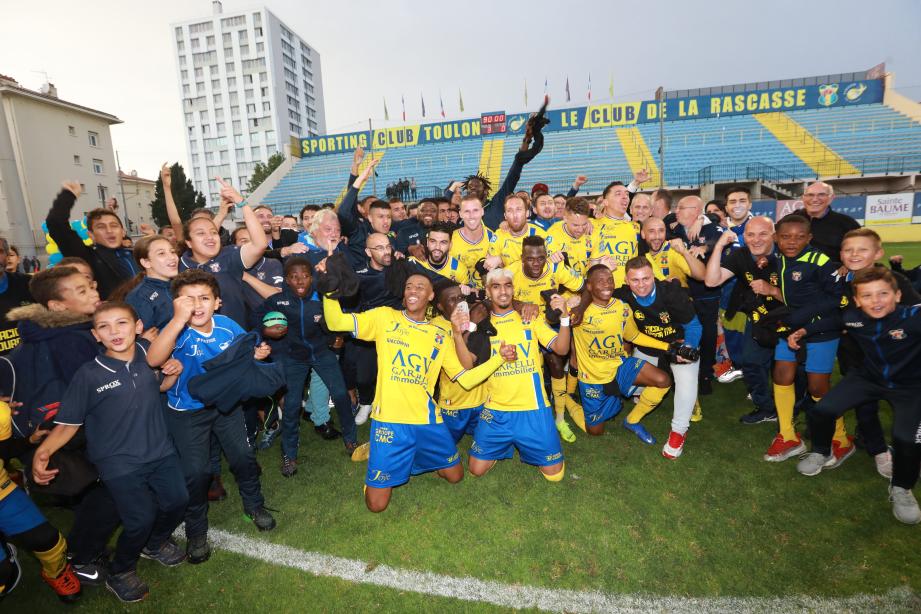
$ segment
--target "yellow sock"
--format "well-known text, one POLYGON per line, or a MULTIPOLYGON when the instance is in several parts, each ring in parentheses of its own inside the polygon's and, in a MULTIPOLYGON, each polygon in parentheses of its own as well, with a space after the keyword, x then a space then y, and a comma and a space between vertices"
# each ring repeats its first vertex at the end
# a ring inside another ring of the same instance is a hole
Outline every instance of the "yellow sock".
POLYGON ((554 408, 556 422, 559 422, 563 420, 565 415, 565 399, 567 395, 566 389, 567 385, 565 377, 560 378, 551 378, 551 383, 552 401, 554 408))
POLYGON ((843 416, 836 419, 835 430, 833 440, 838 442, 839 446, 844 447, 849 447, 850 443, 848 437, 843 416))
POLYGON ((578 380, 577 376, 573 372, 572 368, 566 377, 566 392, 570 395, 575 394, 578 384, 578 380))
POLYGON ((65 538, 59 533, 57 544, 49 550, 40 552, 37 551, 33 553, 39 561, 45 576, 49 578, 55 578, 59 576, 66 566, 66 554, 67 544, 65 538))
POLYGON ((638 401, 626 419, 628 423, 635 424, 639 422, 642 418, 653 410, 661 401, 667 393, 670 388, 660 388, 648 386, 643 389, 638 401))
POLYGON ((562 468, 558 473, 551 475, 546 474, 542 472, 541 473, 546 480, 553 482, 557 482, 561 481, 564 477, 565 473, 565 463, 564 461, 562 468))
POLYGON ((566 409, 574 423, 584 432, 586 431, 584 408, 568 396, 565 402, 566 409))
POLYGON ((797 437, 794 422, 795 388, 792 384, 787 386, 776 384, 773 385, 775 405, 777 410, 779 431, 785 441, 794 441, 797 437))

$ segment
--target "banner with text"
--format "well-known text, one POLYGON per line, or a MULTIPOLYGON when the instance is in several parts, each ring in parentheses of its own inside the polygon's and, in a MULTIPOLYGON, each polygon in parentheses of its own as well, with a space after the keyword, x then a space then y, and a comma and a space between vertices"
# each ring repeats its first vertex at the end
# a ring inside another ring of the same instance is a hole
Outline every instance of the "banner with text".
POLYGON ((912 222, 913 201, 915 197, 915 193, 902 193, 890 195, 872 195, 866 197, 866 212, 865 217, 867 226, 898 224, 908 224, 912 222))
MULTIPOLYGON (((717 94, 668 99, 662 102, 650 101, 600 104, 573 108, 548 110, 547 116, 551 123, 543 129, 547 132, 613 127, 658 122, 662 116, 663 121, 715 118, 722 116, 839 107, 882 102, 884 86, 880 80, 863 81, 769 89, 739 93, 717 94)), ((481 117, 452 121, 394 127, 301 139, 300 156, 310 156, 350 152, 360 146, 366 149, 384 149, 483 137, 481 117)), ((529 114, 497 112, 489 116, 506 115, 506 133, 522 134, 529 114)))

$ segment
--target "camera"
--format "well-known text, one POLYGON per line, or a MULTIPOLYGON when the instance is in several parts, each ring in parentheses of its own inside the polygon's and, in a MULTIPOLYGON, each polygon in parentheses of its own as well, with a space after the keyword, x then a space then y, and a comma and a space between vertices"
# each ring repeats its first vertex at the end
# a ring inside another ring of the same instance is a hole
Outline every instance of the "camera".
POLYGON ((700 357, 700 353, 699 349, 684 345, 679 341, 670 342, 668 353, 669 359, 674 362, 679 357, 690 362, 696 362, 700 357))

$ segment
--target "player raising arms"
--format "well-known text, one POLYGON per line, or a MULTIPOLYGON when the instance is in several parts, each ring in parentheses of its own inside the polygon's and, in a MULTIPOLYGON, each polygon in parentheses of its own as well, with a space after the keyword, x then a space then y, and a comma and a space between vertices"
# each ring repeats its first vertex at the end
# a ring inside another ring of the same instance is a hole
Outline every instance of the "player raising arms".
POLYGON ((671 385, 671 380, 665 372, 639 358, 626 357, 622 342, 627 341, 658 350, 668 350, 669 344, 645 335, 637 329, 630 306, 613 297, 614 281, 612 271, 603 264, 596 264, 588 270, 586 278, 587 293, 575 316, 574 344, 579 366, 579 388, 583 406, 587 433, 594 435, 603 435, 606 421, 617 415, 622 407, 622 396, 630 397, 636 386, 645 386, 639 401, 630 416, 622 424, 645 443, 654 444, 655 440, 639 422, 639 418, 648 413, 662 400, 671 385))
POLYGON ((370 449, 365 492, 366 506, 373 512, 382 512, 388 507, 393 488, 407 482, 410 476, 432 471, 453 484, 463 479, 463 470, 455 444, 432 395, 441 369, 468 390, 481 382, 504 361, 514 358, 514 350, 503 345, 496 354, 476 368, 467 371, 458 358, 450 329, 440 327, 425 318, 434 294, 431 282, 422 274, 412 274, 404 284, 403 310, 381 307, 358 313, 344 314, 338 300, 327 297, 323 300, 324 315, 328 328, 333 331, 351 332, 357 339, 375 342, 378 370, 372 416, 370 449))

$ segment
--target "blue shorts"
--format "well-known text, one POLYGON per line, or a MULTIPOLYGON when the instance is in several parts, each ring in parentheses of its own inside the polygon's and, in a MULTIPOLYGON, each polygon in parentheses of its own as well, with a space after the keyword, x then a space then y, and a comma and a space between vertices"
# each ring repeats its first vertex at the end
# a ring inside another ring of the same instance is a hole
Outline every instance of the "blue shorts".
MULTIPOLYGON (((0 502, 0 534, 7 538, 23 533, 45 523, 46 519, 29 497, 21 488, 16 487, 5 497, 0 502)), ((0 547, 0 561, 4 558, 3 549, 0 547)))
POLYGON ((445 424, 405 424, 384 422, 372 420, 371 427, 370 454, 365 484, 370 487, 385 488, 398 486, 407 482, 410 476, 451 467, 460 462, 456 446, 445 424))
MULTIPOLYGON (((829 374, 833 372, 839 339, 827 340, 829 341, 812 342, 806 341, 806 358, 805 369, 807 373, 829 374)), ((779 339, 773 356, 775 361, 797 362, 796 353, 789 348, 786 339, 779 339)))
MULTIPOLYGON (((586 426, 594 426, 609 420, 618 414, 622 408, 623 398, 619 396, 605 394, 603 384, 590 384, 580 381, 578 384, 584 413, 586 426)), ((636 378, 645 363, 643 359, 631 356, 624 358, 622 363, 618 368, 614 378, 622 397, 631 397, 636 387, 634 383, 636 378)))
POLYGON ((537 466, 549 466, 563 461, 563 457, 560 439, 555 424, 552 410, 548 408, 520 411, 504 411, 484 408, 480 415, 469 453, 471 457, 483 460, 501 460, 513 457, 513 447, 517 449, 522 462, 537 466))
POLYGON ((478 422, 480 413, 483 409, 483 405, 472 408, 455 410, 442 408, 441 413, 444 423, 447 427, 455 443, 461 440, 465 434, 473 435, 478 422))

